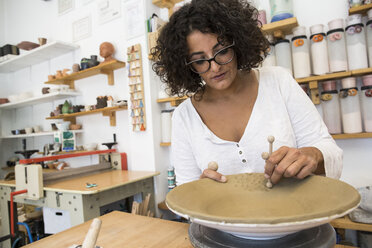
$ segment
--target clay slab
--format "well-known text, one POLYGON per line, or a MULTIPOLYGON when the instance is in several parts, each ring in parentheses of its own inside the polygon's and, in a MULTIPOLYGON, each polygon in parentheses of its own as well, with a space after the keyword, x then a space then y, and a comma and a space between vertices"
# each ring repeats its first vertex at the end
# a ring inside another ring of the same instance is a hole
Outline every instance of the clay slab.
POLYGON ((329 222, 333 219, 344 215, 357 207, 360 201, 360 196, 356 189, 342 181, 320 176, 310 176, 302 180, 290 178, 284 178, 271 189, 265 187, 266 181, 262 173, 248 173, 227 176, 228 183, 221 183, 208 179, 202 179, 181 185, 168 193, 166 199, 167 206, 174 212, 195 222, 224 230, 224 226, 234 227, 229 231, 238 232, 248 227, 245 231, 264 232, 278 232, 288 233, 329 222))

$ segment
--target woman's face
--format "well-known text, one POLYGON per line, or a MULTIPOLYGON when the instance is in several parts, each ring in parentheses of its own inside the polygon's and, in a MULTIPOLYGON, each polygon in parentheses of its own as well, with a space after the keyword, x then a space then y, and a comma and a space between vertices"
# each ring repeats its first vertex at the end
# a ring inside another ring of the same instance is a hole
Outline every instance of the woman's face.
MULTIPOLYGON (((216 59, 220 64, 216 63, 216 61, 211 61, 209 70, 205 72, 200 74, 200 75, 205 82, 207 86, 217 90, 224 90, 229 88, 233 82, 236 76, 237 72, 237 62, 236 57, 233 53, 233 48, 234 47, 221 51, 216 59), (225 64, 221 65, 220 66, 221 62, 228 62, 225 64), (230 62, 230 58, 233 57, 230 62)), ((188 55, 187 62, 189 62, 201 59, 209 59, 214 57, 216 53, 220 51, 226 47, 231 44, 226 44, 222 45, 218 43, 217 39, 218 35, 207 33, 203 33, 197 30, 195 30, 187 36, 187 42, 189 51, 188 55)), ((198 64, 192 63, 194 64, 193 69, 198 70, 205 71, 205 68, 202 63, 209 63, 207 62, 198 62, 198 64)))

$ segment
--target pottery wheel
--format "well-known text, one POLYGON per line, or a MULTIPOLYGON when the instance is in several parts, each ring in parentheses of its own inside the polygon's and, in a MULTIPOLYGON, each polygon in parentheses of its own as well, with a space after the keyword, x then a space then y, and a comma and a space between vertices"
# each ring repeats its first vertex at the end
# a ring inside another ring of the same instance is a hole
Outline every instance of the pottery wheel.
POLYGON ((248 248, 252 247, 257 248, 314 248, 314 247, 321 248, 329 248, 334 247, 336 240, 336 235, 334 230, 330 224, 326 224, 291 234, 278 239, 262 240, 254 240, 239 238, 230 234, 211 228, 200 225, 192 222, 189 228, 189 235, 192 245, 197 248, 248 248))
POLYGON ((196 223, 240 236, 254 238, 276 238, 327 223, 334 219, 345 215, 357 207, 360 202, 360 195, 355 188, 339 180, 320 176, 310 176, 302 180, 291 178, 283 178, 280 182, 270 189, 265 186, 266 180, 262 173, 243 173, 245 174, 227 175, 227 183, 220 183, 207 178, 198 180, 178 186, 168 193, 166 197, 166 203, 169 209, 179 215, 196 223))

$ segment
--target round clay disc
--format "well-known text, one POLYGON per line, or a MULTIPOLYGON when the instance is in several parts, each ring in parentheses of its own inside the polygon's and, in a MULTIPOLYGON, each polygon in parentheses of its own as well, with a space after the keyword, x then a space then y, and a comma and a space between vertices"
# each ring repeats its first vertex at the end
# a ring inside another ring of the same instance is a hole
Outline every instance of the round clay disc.
POLYGON ((339 180, 334 179, 321 176, 310 176, 302 180, 291 178, 282 178, 280 182, 270 189, 265 186, 266 180, 263 174, 259 173, 247 173, 227 176, 227 183, 221 183, 207 178, 198 180, 178 186, 169 192, 166 197, 166 202, 169 208, 182 215, 203 220, 226 223, 267 224, 273 224, 304 221, 337 215, 344 213, 349 210, 354 208, 360 203, 360 196, 355 188, 339 180))

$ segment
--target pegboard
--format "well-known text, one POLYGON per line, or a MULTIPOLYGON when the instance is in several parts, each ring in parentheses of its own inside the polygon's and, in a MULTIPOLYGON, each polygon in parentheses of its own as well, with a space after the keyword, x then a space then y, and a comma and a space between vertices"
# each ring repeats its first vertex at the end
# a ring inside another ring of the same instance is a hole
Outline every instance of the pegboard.
POLYGON ((128 64, 128 69, 130 100, 130 106, 132 122, 132 131, 146 131, 146 119, 145 102, 144 95, 143 78, 142 61, 141 48, 140 44, 136 44, 127 48, 128 64))

